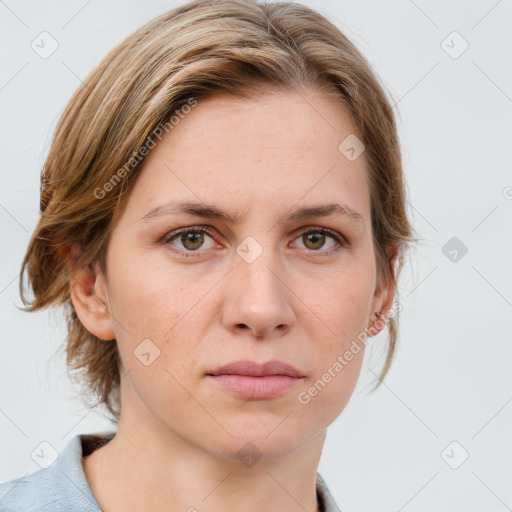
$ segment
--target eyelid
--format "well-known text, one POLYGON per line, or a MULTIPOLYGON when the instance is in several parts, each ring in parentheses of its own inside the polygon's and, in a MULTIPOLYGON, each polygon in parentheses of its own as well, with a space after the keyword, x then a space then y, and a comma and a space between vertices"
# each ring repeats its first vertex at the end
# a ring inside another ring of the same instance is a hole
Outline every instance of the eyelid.
MULTIPOLYGON (((216 235, 214 232, 214 228, 204 225, 194 225, 176 229, 166 233, 160 240, 160 243, 164 245, 169 243, 173 239, 183 234, 188 234, 186 233, 192 232, 205 233, 215 240, 216 235)), ((194 252, 193 250, 188 252, 194 252)))
MULTIPOLYGON (((340 233, 333 229, 321 226, 309 225, 301 228, 297 236, 298 237, 307 232, 315 232, 315 230, 323 234, 331 237, 339 244, 346 247, 350 247, 351 245, 348 239, 340 233)), ((319 251, 312 251, 315 252, 321 252, 319 251)))
MULTIPOLYGON (((292 241, 295 240, 305 233, 310 232, 316 232, 332 238, 337 243, 336 247, 326 251, 317 251, 311 250, 310 253, 326 254, 330 254, 342 248, 350 248, 352 245, 347 238, 335 230, 323 226, 313 225, 308 225, 300 228, 296 232, 292 241)), ((160 240, 160 245, 170 245, 171 240, 181 235, 192 232, 205 233, 215 240, 217 233, 214 227, 207 225, 193 225, 182 228, 178 228, 166 233, 160 240)), ((196 251, 184 251, 176 247, 171 251, 190 256, 196 253, 199 254, 206 251, 200 249, 196 251)), ((221 236, 219 238, 225 238, 221 236)))

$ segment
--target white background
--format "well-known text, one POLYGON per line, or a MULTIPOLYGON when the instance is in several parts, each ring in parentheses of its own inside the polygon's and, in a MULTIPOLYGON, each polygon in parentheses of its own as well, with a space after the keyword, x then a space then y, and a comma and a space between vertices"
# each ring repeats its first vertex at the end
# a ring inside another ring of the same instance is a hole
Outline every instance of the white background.
MULTIPOLYGON (((509 439, 512 423, 512 346, 510 332, 512 305, 512 187, 511 162, 512 132, 512 4, 509 0, 430 2, 424 0, 358 1, 317 0, 304 2, 333 20, 367 56, 396 103, 409 195, 409 212, 422 242, 412 254, 399 291, 403 306, 398 353, 388 376, 378 392, 367 394, 385 347, 385 333, 373 339, 378 351, 367 351, 360 380, 349 405, 330 427, 319 469, 343 512, 439 511, 500 512, 512 508, 512 444, 509 439), (455 236, 468 247, 468 252, 454 263, 441 250, 455 236), (455 462, 464 449, 470 456, 457 470, 450 467, 440 455, 453 440, 461 445, 448 453, 455 462), (465 43, 454 30, 470 45, 465 52, 453 59, 465 43)), ((146 21, 178 4, 156 0, 99 2, 79 0, 36 2, 0 0, 0 106, 1 110, 0 255, 0 319, 2 328, 0 362, 0 483, 39 469, 29 454, 44 440, 60 451, 74 435, 112 429, 99 412, 84 410, 65 375, 64 355, 58 353, 64 339, 65 328, 59 312, 26 313, 16 310, 20 264, 39 212, 39 175, 59 115, 80 82, 112 47, 146 21), (32 50, 31 43, 42 31, 49 31, 60 47, 45 60, 32 50)))

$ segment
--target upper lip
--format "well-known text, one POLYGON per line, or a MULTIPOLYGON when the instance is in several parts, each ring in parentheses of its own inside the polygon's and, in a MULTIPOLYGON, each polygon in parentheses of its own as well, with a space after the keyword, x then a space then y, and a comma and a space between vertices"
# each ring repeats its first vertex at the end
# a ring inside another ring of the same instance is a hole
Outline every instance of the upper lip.
POLYGON ((277 360, 272 360, 265 363, 261 364, 248 360, 241 360, 224 365, 207 374, 210 375, 225 375, 234 374, 252 376, 286 375, 293 377, 303 377, 304 375, 298 370, 292 366, 284 362, 277 360))

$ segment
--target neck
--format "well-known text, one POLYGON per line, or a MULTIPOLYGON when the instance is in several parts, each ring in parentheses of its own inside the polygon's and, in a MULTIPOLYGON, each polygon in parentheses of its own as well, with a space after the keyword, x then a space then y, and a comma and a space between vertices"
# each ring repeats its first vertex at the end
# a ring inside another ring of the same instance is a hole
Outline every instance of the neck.
POLYGON ((83 459, 84 472, 92 492, 101 509, 106 512, 151 510, 155 512, 174 510, 181 510, 189 512, 219 512, 227 510, 243 510, 247 512, 278 511, 287 512, 316 512, 318 508, 316 492, 316 473, 325 437, 325 430, 292 453, 278 458, 251 457, 251 449, 247 446, 244 458, 220 455, 189 442, 156 421, 141 421, 140 417, 122 413, 115 437, 105 445, 83 459))

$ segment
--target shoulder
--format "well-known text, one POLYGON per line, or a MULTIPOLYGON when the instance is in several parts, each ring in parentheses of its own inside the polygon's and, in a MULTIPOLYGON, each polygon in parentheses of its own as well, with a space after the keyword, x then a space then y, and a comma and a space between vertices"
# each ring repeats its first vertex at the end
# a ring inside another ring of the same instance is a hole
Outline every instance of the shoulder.
POLYGON ((55 460, 49 467, 0 484, 0 512, 67 512, 71 510, 85 512, 102 512, 94 498, 85 478, 82 465, 82 456, 84 452, 84 448, 89 447, 91 442, 97 443, 98 439, 104 439, 104 437, 85 435, 77 435, 71 439, 55 460))
MULTIPOLYGON (((38 512, 63 511, 62 504, 63 497, 61 494, 61 487, 58 476, 51 468, 38 470, 34 473, 26 475, 4 483, 0 485, 0 512, 38 512)), ((61 477, 65 478, 64 473, 61 477)), ((69 500, 69 496, 65 498, 69 500)))
POLYGON ((316 480, 317 496, 319 503, 321 512, 341 512, 341 511, 333 497, 326 483, 320 474, 317 471, 316 480))

